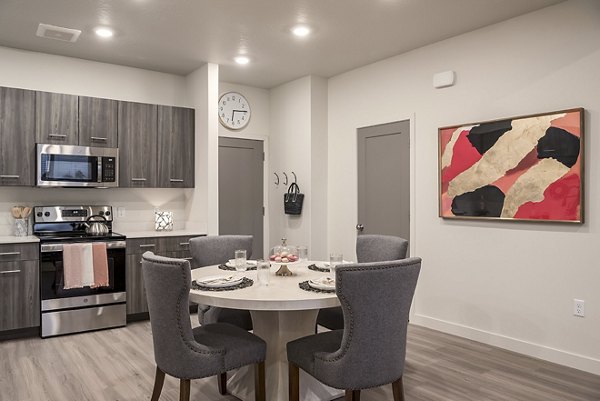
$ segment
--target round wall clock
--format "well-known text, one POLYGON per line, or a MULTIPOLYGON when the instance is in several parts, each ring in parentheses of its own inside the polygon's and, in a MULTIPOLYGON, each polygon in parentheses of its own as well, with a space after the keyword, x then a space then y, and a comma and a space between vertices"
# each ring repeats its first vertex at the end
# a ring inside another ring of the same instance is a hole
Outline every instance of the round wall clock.
POLYGON ((245 97, 239 93, 235 92, 227 92, 220 97, 218 106, 219 118, 222 125, 228 129, 237 130, 244 128, 249 122, 251 115, 251 109, 249 103, 245 97))

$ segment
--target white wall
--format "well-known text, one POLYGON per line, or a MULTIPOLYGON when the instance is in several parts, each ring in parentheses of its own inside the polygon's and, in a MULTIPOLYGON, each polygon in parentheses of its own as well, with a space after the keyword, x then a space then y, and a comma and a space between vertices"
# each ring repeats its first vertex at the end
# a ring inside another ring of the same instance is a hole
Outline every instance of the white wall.
POLYGON ((187 200, 186 209, 188 218, 186 228, 213 235, 218 234, 218 120, 217 113, 218 91, 218 79, 219 69, 217 64, 209 63, 186 76, 188 88, 188 97, 195 110, 195 188, 185 190, 187 200))
POLYGON ((286 237, 290 245, 305 245, 309 247, 309 253, 312 258, 325 258, 327 246, 325 217, 327 170, 325 158, 327 142, 326 135, 326 81, 320 77, 307 76, 271 89, 270 106, 270 158, 272 171, 277 172, 280 178, 280 184, 276 185, 270 182, 270 221, 271 245, 279 244, 282 237, 286 237), (298 216, 284 214, 283 197, 294 178, 292 172, 296 174, 298 186, 305 195, 302 214, 298 216), (284 185, 284 171, 288 177, 288 184, 284 185), (315 113, 315 107, 320 109, 315 113))
POLYGON ((283 194, 287 191, 287 187, 284 183, 283 171, 288 175, 288 187, 292 179, 291 171, 296 173, 298 185, 305 191, 310 179, 310 164, 307 157, 310 153, 310 77, 305 77, 271 89, 270 106, 270 162, 272 170, 280 176, 280 185, 270 184, 270 229, 272 245, 279 244, 282 237, 286 237, 289 244, 300 245, 309 245, 309 226, 310 206, 304 208, 302 216, 289 216, 284 214, 283 201, 283 194))
POLYGON ((600 215, 597 211, 600 193, 595 172, 599 170, 600 145, 595 134, 600 128, 600 40, 600 3, 592 0, 572 0, 336 76, 329 80, 329 245, 349 254, 354 253, 356 208, 355 196, 346 196, 342 202, 336 193, 356 193, 356 128, 405 119, 415 113, 416 133, 416 204, 414 249, 424 260, 415 301, 415 315, 410 321, 600 374, 600 269, 596 250, 600 241, 600 215), (582 225, 448 221, 438 218, 437 153, 437 127, 564 109, 580 106, 586 109, 585 191, 586 223, 582 225), (450 69, 457 71, 457 82, 454 87, 438 90, 432 89, 432 74, 450 69), (586 300, 586 318, 572 317, 573 297, 586 300))
MULTIPOLYGON (((158 104, 193 107, 189 100, 186 77, 96 62, 0 47, 0 86, 16 87, 34 90, 38 90, 158 104)), ((155 206, 174 211, 175 229, 183 229, 188 218, 186 194, 183 189, 48 189, 21 187, 1 187, 0 192, 0 235, 12 235, 13 220, 9 212, 11 206, 16 204, 35 205, 43 204, 78 203, 109 204, 115 207, 126 207, 126 216, 121 218, 115 217, 115 230, 128 231, 153 230, 154 218, 153 212, 155 206)), ((206 209, 191 229, 206 230, 206 209)))

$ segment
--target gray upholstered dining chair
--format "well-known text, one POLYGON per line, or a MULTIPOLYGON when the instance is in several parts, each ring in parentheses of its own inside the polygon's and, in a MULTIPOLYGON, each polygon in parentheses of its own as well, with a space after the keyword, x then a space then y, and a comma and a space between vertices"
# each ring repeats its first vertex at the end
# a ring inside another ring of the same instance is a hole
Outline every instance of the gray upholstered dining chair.
MULTIPOLYGON (((408 251, 408 240, 399 237, 386 235, 377 235, 366 234, 357 236, 356 247, 357 263, 363 263, 387 261, 405 259, 408 251)), ((331 330, 336 330, 344 328, 344 323, 342 311, 340 307, 320 309, 317 319, 317 326, 321 326, 331 330)))
MULTIPOLYGON (((233 259, 235 250, 246 249, 248 259, 252 254, 253 236, 249 235, 219 235, 217 236, 208 236, 198 237, 190 239, 190 248, 193 259, 197 266, 201 267, 225 263, 230 259, 233 259)), ((214 323, 219 322, 232 324, 247 330, 253 330, 251 316, 248 310, 243 310, 222 308, 203 305, 199 305, 198 312, 198 317, 200 324, 214 323)))
POLYGON ((404 400, 402 376, 404 371, 408 317, 421 265, 420 257, 386 262, 364 263, 340 266, 336 271, 336 291, 341 303, 346 324, 343 330, 334 330, 308 336, 287 343, 287 353, 289 365, 289 401, 299 401, 299 369, 303 370, 326 385, 346 391, 346 400, 360 400, 360 390, 392 383, 394 397, 395 401, 404 400))
MULTIPOLYGON (((226 372, 246 365, 255 364, 255 392, 257 401, 265 401, 265 369, 266 343, 257 336, 235 326, 224 323, 208 324, 191 329, 188 304, 191 281, 190 263, 186 260, 169 258, 155 255, 151 252, 145 252, 142 259, 142 267, 151 324, 156 366, 156 375, 151 401, 158 401, 166 374, 180 379, 180 401, 188 401, 190 397, 190 380, 212 376, 218 376, 221 381, 226 377, 226 372)), ((222 393, 227 393, 224 387, 222 393)))

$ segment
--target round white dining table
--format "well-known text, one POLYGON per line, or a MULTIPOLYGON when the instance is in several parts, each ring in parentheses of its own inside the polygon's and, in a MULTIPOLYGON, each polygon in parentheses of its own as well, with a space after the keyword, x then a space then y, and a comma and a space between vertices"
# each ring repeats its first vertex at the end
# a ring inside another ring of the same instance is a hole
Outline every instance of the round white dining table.
MULTIPOLYGON (((286 277, 274 275, 278 265, 270 268, 270 282, 268 286, 259 285, 256 270, 239 273, 234 271, 225 271, 213 265, 192 270, 192 280, 216 275, 241 274, 253 280, 254 284, 246 288, 224 291, 190 290, 190 301, 201 304, 227 308, 250 310, 254 333, 267 342, 266 370, 266 389, 267 401, 283 401, 288 399, 288 370, 286 346, 287 342, 308 335, 314 334, 318 309, 339 306, 339 301, 335 293, 322 293, 304 290, 299 287, 300 282, 321 277, 328 274, 308 269, 308 265, 315 262, 301 262, 288 266, 295 275, 286 277)), ((327 386, 301 371, 300 383, 301 399, 307 401, 317 401, 330 400, 340 396, 340 391, 327 386)), ((228 379, 228 389, 230 393, 245 401, 254 400, 254 381, 253 372, 250 366, 236 370, 228 379)))

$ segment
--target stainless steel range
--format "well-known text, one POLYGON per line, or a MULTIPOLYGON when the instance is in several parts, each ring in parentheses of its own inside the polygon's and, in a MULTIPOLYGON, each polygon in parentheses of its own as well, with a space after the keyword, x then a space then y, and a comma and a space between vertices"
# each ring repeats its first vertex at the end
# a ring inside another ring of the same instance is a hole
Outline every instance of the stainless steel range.
POLYGON ((42 206, 34 208, 34 234, 40 238, 40 278, 41 312, 41 336, 46 337, 106 328, 124 326, 126 322, 126 236, 112 232, 113 215, 111 206, 42 206), (97 265, 102 265, 104 279, 102 285, 96 285, 80 280, 79 285, 72 285, 73 275, 81 279, 81 274, 86 275, 87 269, 96 269, 97 265), (93 245, 93 259, 88 252, 93 245))

